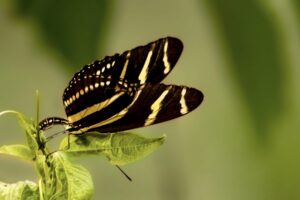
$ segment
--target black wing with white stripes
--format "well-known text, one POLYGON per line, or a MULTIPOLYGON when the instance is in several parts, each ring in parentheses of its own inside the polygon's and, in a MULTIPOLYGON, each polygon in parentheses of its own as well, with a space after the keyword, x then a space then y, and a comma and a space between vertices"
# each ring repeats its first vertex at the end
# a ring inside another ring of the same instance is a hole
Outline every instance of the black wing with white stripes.
MULTIPOLYGON (((120 54, 105 57, 104 59, 85 66, 82 70, 76 73, 65 90, 63 96, 63 100, 68 122, 71 127, 77 133, 83 133, 89 131, 98 131, 103 133, 116 132, 151 125, 173 119, 186 114, 196 108, 203 101, 203 95, 199 90, 185 86, 167 85, 160 83, 172 70, 179 58, 183 49, 183 44, 178 38, 166 37, 150 43, 144 46, 140 46, 120 54)), ((44 120, 43 125, 41 129, 46 129, 48 120, 44 120)), ((57 118, 57 122, 62 118, 57 118)))
POLYGON ((102 120, 101 117, 104 114, 109 114, 109 110, 114 110, 115 107, 118 107, 118 104, 113 104, 106 108, 96 112, 89 116, 73 124, 75 125, 79 125, 83 123, 84 125, 83 131, 92 130, 104 133, 109 132, 114 132, 127 130, 159 123, 179 117, 188 113, 195 109, 203 101, 203 94, 199 91, 193 88, 182 86, 159 84, 151 85, 153 84, 147 84, 140 88, 129 105, 124 108, 120 109, 107 119, 102 120))
POLYGON ((88 65, 84 66, 82 70, 76 73, 65 90, 63 96, 63 100, 67 115, 71 115, 95 104, 110 98, 121 90, 136 90, 141 85, 145 83, 159 83, 168 75, 175 65, 179 58, 183 49, 183 44, 178 38, 167 37, 148 44, 144 46, 140 46, 120 54, 116 54, 113 56, 108 56, 101 60, 88 65))

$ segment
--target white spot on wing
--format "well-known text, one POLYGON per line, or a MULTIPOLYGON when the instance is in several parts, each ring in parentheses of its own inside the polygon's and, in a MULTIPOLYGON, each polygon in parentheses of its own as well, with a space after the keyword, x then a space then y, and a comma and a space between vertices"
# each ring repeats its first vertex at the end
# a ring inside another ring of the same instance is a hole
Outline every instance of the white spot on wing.
POLYGON ((167 52, 168 48, 168 41, 167 39, 164 45, 164 53, 163 60, 165 68, 163 73, 166 74, 170 71, 171 67, 170 68, 170 64, 168 60, 168 56, 167 52))
POLYGON ((90 85, 90 90, 92 91, 94 89, 93 85, 90 85))
POLYGON ((146 120, 144 124, 146 126, 150 125, 155 121, 156 117, 159 112, 161 108, 161 103, 168 93, 169 91, 169 89, 168 89, 164 91, 160 96, 151 106, 151 111, 152 111, 146 120))
POLYGON ((186 114, 188 112, 188 108, 186 104, 185 97, 186 92, 186 88, 183 88, 181 94, 180 104, 181 106, 180 113, 182 114, 186 114))
POLYGON ((82 88, 80 91, 81 96, 82 95, 84 94, 84 90, 82 88))
POLYGON ((150 51, 149 51, 143 67, 139 75, 138 79, 139 79, 141 84, 145 83, 145 82, 147 78, 148 68, 150 63, 151 57, 153 53, 153 49, 154 47, 153 45, 150 51))
POLYGON ((128 52, 126 56, 126 60, 121 73, 120 78, 121 80, 124 79, 126 72, 129 61, 130 56, 130 52, 128 52))

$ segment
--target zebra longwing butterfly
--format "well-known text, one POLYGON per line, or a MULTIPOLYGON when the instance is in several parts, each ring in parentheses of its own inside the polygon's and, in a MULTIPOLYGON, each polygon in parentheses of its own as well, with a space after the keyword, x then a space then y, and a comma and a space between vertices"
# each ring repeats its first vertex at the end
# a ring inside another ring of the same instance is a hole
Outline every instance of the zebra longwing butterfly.
POLYGON ((52 117, 42 120, 39 124, 40 130, 45 130, 56 124, 62 124, 68 126, 67 130, 72 134, 80 134, 91 131, 97 131, 101 133, 106 133, 117 132, 155 124, 176 118, 186 114, 190 112, 200 105, 203 99, 203 93, 196 89, 184 86, 172 85, 166 85, 161 82, 172 70, 179 58, 183 49, 183 44, 179 39, 171 37, 162 38, 143 46, 139 46, 133 49, 120 54, 116 54, 112 56, 108 56, 101 60, 97 60, 93 63, 85 66, 78 72, 74 76, 65 90, 63 96, 63 102, 67 118, 52 117))

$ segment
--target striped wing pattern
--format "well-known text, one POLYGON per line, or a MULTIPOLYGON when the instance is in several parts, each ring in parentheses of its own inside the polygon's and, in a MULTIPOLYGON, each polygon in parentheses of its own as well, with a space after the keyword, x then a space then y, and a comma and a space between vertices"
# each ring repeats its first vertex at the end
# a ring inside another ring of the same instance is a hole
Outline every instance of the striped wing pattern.
POLYGON ((177 38, 167 37, 148 44, 144 46, 140 46, 128 51, 126 51, 120 55, 108 56, 101 60, 85 66, 83 68, 80 72, 76 73, 65 90, 63 96, 63 100, 67 116, 72 115, 84 109, 107 99, 111 98, 114 94, 123 90, 128 93, 135 90, 140 85, 147 83, 159 83, 168 75, 175 65, 181 54, 183 46, 182 42, 177 38))
MULTIPOLYGON (((155 124, 176 118, 186 114, 190 112, 200 105, 203 99, 203 95, 199 90, 184 86, 170 85, 166 85, 161 82, 170 72, 174 67, 180 56, 183 49, 183 44, 178 38, 166 37, 150 43, 146 45, 137 47, 124 53, 106 57, 91 64, 84 66, 82 70, 76 73, 65 90, 63 96, 63 101, 67 117, 66 121, 61 120, 67 125, 68 122, 74 134, 78 134, 90 131, 97 131, 103 133, 107 133, 121 131, 155 124)), ((43 120, 42 129, 48 126, 49 120, 43 120)), ((62 118, 56 118, 58 122, 62 118)))
MULTIPOLYGON (((147 84, 137 92, 135 97, 131 104, 113 115, 106 121, 99 121, 95 124, 91 122, 87 125, 84 131, 93 130, 104 133, 109 132, 114 132, 127 130, 159 123, 179 117, 188 113, 195 109, 201 102, 203 98, 203 94, 199 91, 193 88, 182 86, 159 84, 154 85, 150 84, 147 84)), ((92 115, 96 115, 101 116, 103 112, 101 110, 92 115)), ((97 121, 98 117, 94 117, 95 121, 97 121)), ((85 122, 85 119, 80 120, 85 122)))

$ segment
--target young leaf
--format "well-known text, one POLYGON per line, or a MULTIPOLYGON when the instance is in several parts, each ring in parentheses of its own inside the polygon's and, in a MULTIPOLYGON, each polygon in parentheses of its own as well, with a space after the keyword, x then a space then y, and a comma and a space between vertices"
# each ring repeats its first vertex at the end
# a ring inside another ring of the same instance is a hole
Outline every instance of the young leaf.
POLYGON ((37 141, 36 128, 35 123, 31 120, 26 119, 23 115, 19 113, 17 116, 18 116, 19 123, 21 127, 25 130, 27 142, 29 147, 32 151, 33 155, 34 154, 39 150, 39 146, 37 141))
POLYGON ((51 193, 47 189, 51 187, 51 184, 50 179, 51 181, 49 169, 49 164, 45 155, 37 155, 35 158, 35 164, 39 177, 39 190, 41 194, 41 196, 50 196, 47 194, 51 193))
POLYGON ((74 156, 89 155, 96 155, 100 154, 103 150, 103 148, 109 146, 110 141, 109 143, 110 136, 108 135, 104 135, 97 133, 91 133, 87 134, 77 136, 73 135, 68 136, 70 137, 70 149, 68 146, 68 137, 64 138, 60 144, 60 149, 65 151, 68 155, 74 156))
MULTIPOLYGON (((165 136, 157 138, 147 138, 137 135, 130 133, 115 133, 107 135, 101 135, 97 133, 92 133, 79 136, 74 136, 70 138, 70 148, 65 151, 69 155, 75 156, 82 155, 105 155, 108 159, 113 165, 124 165, 135 161, 145 157, 151 153, 155 150, 161 145, 162 145, 165 139, 165 136)), ((67 149, 67 139, 64 139, 61 144, 60 149, 67 149)))
POLYGON ((33 156, 39 149, 39 146, 36 139, 36 128, 34 122, 30 120, 26 119, 24 115, 20 113, 15 111, 8 110, 6 111, 0 112, 0 116, 4 115, 5 114, 15 114, 18 120, 21 127, 25 130, 27 141, 29 148, 32 152, 33 156))
POLYGON ((22 200, 39 200, 39 193, 38 186, 34 183, 30 181, 21 181, 23 182, 18 182, 14 184, 8 184, 1 182, 0 183, 0 199, 3 200, 17 200, 15 199, 22 200))
POLYGON ((88 171, 80 165, 76 165, 70 162, 66 157, 63 152, 57 152, 52 154, 49 158, 50 168, 51 185, 50 192, 51 199, 78 200, 87 199, 91 199, 93 192, 93 183, 90 175, 88 171))
POLYGON ((32 152, 27 146, 23 145, 5 145, 1 147, 0 148, 0 154, 11 155, 11 156, 15 156, 21 159, 25 160, 32 161, 34 157, 32 154, 32 152))
POLYGON ((124 134, 118 133, 120 134, 112 134, 110 138, 110 147, 106 148, 103 152, 112 164, 117 165, 124 165, 135 161, 145 157, 151 153, 155 150, 161 145, 162 145, 165 140, 165 136, 164 136, 157 138, 147 138, 137 135, 128 133, 124 134))

